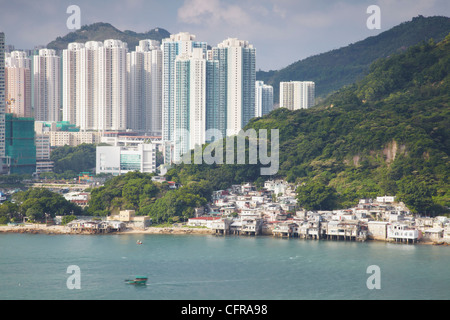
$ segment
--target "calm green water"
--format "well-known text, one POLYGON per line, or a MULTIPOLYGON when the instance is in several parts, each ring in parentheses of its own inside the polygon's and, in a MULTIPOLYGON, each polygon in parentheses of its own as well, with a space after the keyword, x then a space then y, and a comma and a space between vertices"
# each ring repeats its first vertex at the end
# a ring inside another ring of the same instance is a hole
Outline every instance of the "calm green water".
POLYGON ((96 236, 62 235, 0 234, 0 299, 57 299, 104 300, 109 299, 182 300, 207 300, 266 299, 274 300, 337 299, 450 299, 450 247, 377 243, 340 242, 291 239, 277 239, 270 237, 230 237, 169 235, 110 235, 96 236), (381 289, 368 290, 366 283, 371 274, 367 274, 367 266, 379 265, 381 289), (72 275, 66 272, 69 265, 77 265, 81 272, 80 280, 81 289, 68 289, 66 281, 72 275), (147 275, 149 279, 147 286, 139 287, 125 284, 124 280, 135 275, 147 275), (142 245, 135 244, 138 239, 143 241, 142 245))

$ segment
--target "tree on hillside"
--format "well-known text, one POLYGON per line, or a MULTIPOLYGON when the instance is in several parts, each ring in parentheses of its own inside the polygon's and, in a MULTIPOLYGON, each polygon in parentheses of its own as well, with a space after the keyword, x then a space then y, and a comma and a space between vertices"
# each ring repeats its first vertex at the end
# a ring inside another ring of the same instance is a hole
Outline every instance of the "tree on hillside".
POLYGON ((19 209, 18 205, 9 201, 6 201, 0 204, 0 224, 5 224, 11 221, 20 221, 21 217, 19 213, 19 209))
POLYGON ((311 182, 305 184, 298 187, 296 191, 297 193, 296 199, 299 206, 307 210, 331 210, 336 209, 337 203, 337 194, 336 190, 332 187, 328 186, 322 182, 311 181, 311 182))
POLYGON ((50 217, 54 217, 57 215, 72 214, 79 215, 83 213, 82 208, 75 204, 67 200, 61 195, 44 188, 33 188, 26 191, 22 191, 15 194, 14 198, 18 206, 18 210, 21 215, 29 217, 31 220, 44 221, 46 217, 46 213, 50 217))
POLYGON ((51 160, 54 161, 54 173, 62 173, 68 171, 72 171, 76 175, 81 172, 85 172, 89 171, 96 166, 96 144, 83 144, 76 146, 65 146, 57 148, 51 152, 51 160))
POLYGON ((423 181, 418 181, 415 179, 408 178, 404 178, 398 182, 399 189, 398 198, 399 200, 404 202, 405 204, 411 211, 413 213, 424 215, 431 214, 430 210, 433 206, 433 198, 432 200, 433 190, 423 181))

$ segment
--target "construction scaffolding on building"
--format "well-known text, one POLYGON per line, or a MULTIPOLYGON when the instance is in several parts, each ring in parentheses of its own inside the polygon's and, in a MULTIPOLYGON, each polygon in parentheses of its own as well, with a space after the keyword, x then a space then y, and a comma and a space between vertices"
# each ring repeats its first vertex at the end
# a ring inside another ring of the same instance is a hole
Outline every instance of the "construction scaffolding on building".
POLYGON ((36 170, 36 151, 34 125, 34 118, 17 117, 12 114, 5 114, 5 150, 8 170, 10 174, 33 174, 36 170))

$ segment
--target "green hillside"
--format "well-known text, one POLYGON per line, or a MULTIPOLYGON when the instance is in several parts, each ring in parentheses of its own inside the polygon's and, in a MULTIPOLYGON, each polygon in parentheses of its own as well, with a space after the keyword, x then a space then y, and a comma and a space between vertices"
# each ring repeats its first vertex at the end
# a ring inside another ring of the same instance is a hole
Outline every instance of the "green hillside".
MULTIPOLYGON (((253 119, 245 129, 280 129, 280 166, 277 176, 304 186, 299 189, 299 197, 306 192, 305 206, 324 209, 343 208, 356 203, 357 199, 385 195, 395 195, 402 200, 415 212, 431 215, 440 214, 450 207, 450 129, 450 34, 441 43, 425 42, 410 48, 406 52, 378 60, 370 68, 370 72, 366 77, 352 85, 338 91, 316 108, 293 111, 278 109, 263 117, 253 119), (313 197, 323 197, 334 201, 324 201, 315 207, 313 197)), ((260 185, 269 176, 260 176, 259 165, 192 165, 182 164, 169 171, 169 177, 184 184, 194 181, 208 180, 213 189, 223 189, 234 183, 253 181, 260 185)))
POLYGON ((428 17, 418 16, 409 21, 403 23, 380 34, 341 48, 307 58, 296 62, 280 70, 267 72, 261 71, 257 72, 257 80, 262 80, 274 87, 274 101, 279 103, 279 82, 284 81, 314 81, 316 85, 316 97, 322 98, 333 92, 362 78, 368 71, 371 64, 376 60, 403 51, 409 47, 432 38, 437 42, 441 41, 450 31, 450 17, 428 17))
POLYGON ((115 39, 123 41, 127 43, 130 50, 134 50, 135 46, 138 45, 139 41, 145 39, 149 39, 161 41, 165 38, 169 37, 170 33, 164 29, 160 28, 156 28, 144 33, 137 33, 129 30, 121 31, 114 27, 108 23, 94 23, 94 24, 82 26, 80 29, 70 33, 63 37, 58 37, 47 45, 47 48, 58 50, 67 49, 68 44, 74 42, 79 42, 84 43, 88 41, 103 41, 109 39, 115 39))
POLYGON ((93 189, 87 213, 104 215, 119 209, 135 209, 139 214, 152 216, 154 222, 179 221, 193 216, 194 209, 210 201, 212 191, 227 188, 234 184, 252 182, 261 187, 266 179, 283 178, 299 186, 297 190, 299 205, 308 209, 329 209, 346 208, 355 204, 362 198, 396 194, 398 200, 403 201, 413 212, 425 215, 448 214, 450 205, 450 107, 450 33, 444 40, 437 44, 432 41, 423 42, 400 53, 378 60, 370 67, 368 75, 359 81, 336 92, 315 108, 291 111, 284 108, 278 109, 263 117, 252 119, 245 129, 278 129, 280 138, 279 169, 275 176, 264 176, 260 174, 261 164, 192 164, 182 164, 174 166, 165 177, 181 184, 181 188, 172 190, 166 182, 161 184, 151 181, 151 175, 134 172, 111 179, 102 187, 93 189))

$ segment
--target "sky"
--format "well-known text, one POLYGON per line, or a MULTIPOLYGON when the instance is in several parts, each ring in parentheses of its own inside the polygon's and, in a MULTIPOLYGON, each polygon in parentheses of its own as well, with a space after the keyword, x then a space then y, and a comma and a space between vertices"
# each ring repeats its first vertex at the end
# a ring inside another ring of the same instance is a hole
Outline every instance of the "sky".
POLYGON ((378 34, 419 15, 428 16, 450 16, 450 0, 444 0, 240 0, 41 0, 0 0, 0 31, 5 32, 6 44, 14 45, 16 49, 31 49, 38 45, 46 45, 57 37, 65 35, 72 31, 67 28, 67 21, 72 13, 67 13, 67 8, 72 5, 77 5, 80 9, 81 26, 99 22, 108 22, 120 30, 131 30, 137 32, 145 32, 157 27, 163 28, 171 33, 188 32, 195 35, 197 41, 206 41, 209 45, 214 46, 230 37, 249 41, 256 49, 256 70, 278 70, 307 57, 336 49, 378 34), (379 17, 379 29, 368 28, 367 22, 379 17), (378 17, 373 11, 366 12, 370 5, 376 5, 380 9, 378 17))

